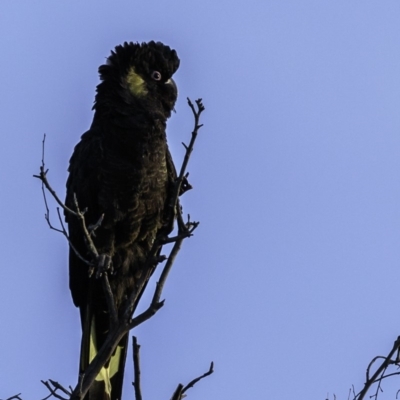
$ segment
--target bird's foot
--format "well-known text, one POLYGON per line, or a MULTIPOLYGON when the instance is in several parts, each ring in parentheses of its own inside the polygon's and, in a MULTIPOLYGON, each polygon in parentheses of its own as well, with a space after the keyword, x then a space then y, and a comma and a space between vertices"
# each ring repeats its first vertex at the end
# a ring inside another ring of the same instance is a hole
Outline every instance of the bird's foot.
POLYGON ((108 272, 113 273, 113 268, 111 256, 107 254, 99 254, 97 258, 94 265, 89 271, 89 277, 91 277, 95 272, 95 275, 96 279, 100 278, 104 273, 108 272))

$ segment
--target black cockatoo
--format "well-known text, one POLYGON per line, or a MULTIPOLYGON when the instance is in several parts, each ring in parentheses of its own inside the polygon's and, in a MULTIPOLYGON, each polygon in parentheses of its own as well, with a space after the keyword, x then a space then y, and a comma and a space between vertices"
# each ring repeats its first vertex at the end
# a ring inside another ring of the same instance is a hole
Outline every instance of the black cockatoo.
MULTIPOLYGON (((114 271, 108 275, 117 311, 120 313, 127 298, 144 272, 145 261, 158 231, 166 224, 167 203, 176 177, 175 169, 168 149, 166 137, 166 121, 170 116, 177 98, 177 87, 172 77, 180 65, 176 51, 158 41, 146 43, 127 43, 117 46, 99 70, 101 82, 98 86, 94 107, 95 112, 91 128, 83 134, 71 157, 67 185, 66 206, 75 210, 74 195, 81 210, 85 210, 85 222, 88 227, 93 226, 104 216, 100 226, 96 229, 93 240, 98 252, 114 271)), ((70 287, 74 303, 80 310, 83 333, 80 360, 80 371, 82 374, 104 341, 109 329, 109 314, 100 279, 89 277, 89 267, 76 255, 75 250, 84 258, 89 257, 81 225, 76 217, 67 213, 66 217, 71 243, 75 249, 70 248, 69 263, 70 287)), ((128 338, 127 334, 119 344, 111 359, 101 371, 85 399, 90 400, 121 400, 123 378, 128 338)))

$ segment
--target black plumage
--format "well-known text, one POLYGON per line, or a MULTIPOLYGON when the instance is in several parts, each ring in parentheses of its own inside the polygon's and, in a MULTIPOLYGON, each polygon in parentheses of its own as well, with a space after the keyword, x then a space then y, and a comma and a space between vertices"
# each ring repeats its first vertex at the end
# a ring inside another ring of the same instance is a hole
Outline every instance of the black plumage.
MULTIPOLYGON (((81 138, 75 149, 70 161, 66 201, 68 207, 75 209, 74 193, 81 210, 86 209, 85 218, 87 226, 94 225, 104 215, 101 225, 95 232, 94 242, 99 253, 111 261, 113 272, 109 279, 117 310, 121 310, 124 303, 143 273, 148 274, 152 271, 144 271, 145 261, 158 231, 166 224, 166 206, 176 175, 166 140, 166 121, 174 107, 177 96, 177 89, 172 77, 180 65, 175 51, 160 43, 150 42, 141 44, 127 43, 116 47, 105 64, 99 67, 101 82, 98 86, 94 107, 95 113, 91 127, 81 138)), ((80 310, 83 334, 82 339, 80 369, 82 374, 104 341, 109 327, 107 307, 100 279, 89 277, 88 266, 70 249, 69 265, 70 271, 70 287, 74 303, 80 310)), ((121 399, 122 384, 128 339, 126 335, 121 341, 113 357, 97 378, 87 397, 88 400, 109 399, 114 400, 121 399)), ((76 217, 66 214, 70 239, 76 250, 85 258, 89 257, 82 230, 76 217)))

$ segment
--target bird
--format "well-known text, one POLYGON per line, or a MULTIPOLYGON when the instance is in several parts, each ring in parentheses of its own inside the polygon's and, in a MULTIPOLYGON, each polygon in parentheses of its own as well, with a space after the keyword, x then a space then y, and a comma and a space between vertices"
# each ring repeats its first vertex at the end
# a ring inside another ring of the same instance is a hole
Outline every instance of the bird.
MULTIPOLYGON (((96 89, 93 120, 89 130, 83 134, 75 147, 69 163, 65 205, 75 211, 77 206, 84 212, 85 223, 88 228, 95 227, 92 237, 101 261, 97 261, 108 275, 117 315, 120 316, 129 296, 136 287, 143 274, 152 275, 146 260, 159 230, 168 229, 168 200, 172 194, 177 175, 168 146, 166 135, 166 122, 174 109, 178 92, 176 84, 172 77, 179 67, 180 61, 175 50, 160 42, 151 41, 146 43, 126 42, 115 47, 105 64, 99 67, 100 82, 96 89)), ((74 214, 65 212, 70 244, 69 259, 69 284, 73 301, 80 311, 82 334, 80 358, 80 374, 84 374, 85 370, 103 344, 110 329, 110 321, 106 299, 101 282, 96 273, 91 275, 90 267, 84 260, 91 259, 81 224, 74 214)), ((104 366, 86 395, 85 400, 121 400, 128 339, 127 333, 121 340, 109 362, 104 366)))

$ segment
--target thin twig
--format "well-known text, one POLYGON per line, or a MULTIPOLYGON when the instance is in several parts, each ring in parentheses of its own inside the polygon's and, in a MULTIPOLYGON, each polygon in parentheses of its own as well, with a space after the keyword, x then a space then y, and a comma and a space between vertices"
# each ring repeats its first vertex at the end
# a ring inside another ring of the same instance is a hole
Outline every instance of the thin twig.
POLYGON ((47 198, 45 188, 49 191, 58 204, 62 207, 62 209, 69 213, 76 216, 77 214, 72 210, 67 207, 58 197, 55 191, 51 186, 47 178, 47 174, 48 170, 45 169, 45 163, 44 159, 45 149, 45 143, 46 135, 45 133, 42 142, 42 157, 40 169, 40 175, 32 175, 41 180, 42 184, 42 192, 46 211, 45 215, 45 219, 50 229, 58 232, 63 234, 66 238, 70 246, 79 259, 83 261, 86 264, 90 265, 90 262, 83 257, 77 250, 72 243, 62 221, 59 207, 57 207, 57 211, 58 217, 60 223, 61 229, 57 228, 51 223, 50 216, 50 210, 48 206, 47 198))
POLYGON ((56 397, 58 399, 63 400, 67 400, 71 397, 71 392, 70 392, 57 382, 50 379, 47 381, 40 380, 47 388, 50 392, 50 395, 44 398, 43 400, 47 399, 52 396, 56 397), (57 389, 68 395, 68 399, 62 396, 57 393, 57 389))
POLYGON ((185 229, 180 231, 177 236, 167 238, 163 240, 162 245, 177 242, 178 240, 187 238, 192 236, 192 232, 198 227, 199 223, 200 222, 192 222, 183 226, 187 228, 185 229))
POLYGON ((352 385, 352 392, 355 398, 356 395, 355 390, 355 389, 354 385, 352 385))
POLYGON ((16 399, 18 400, 22 400, 21 396, 20 398, 21 393, 14 395, 4 400, 12 400, 16 399))
POLYGON ((142 400, 141 385, 140 377, 141 373, 140 366, 140 356, 139 352, 140 350, 140 346, 137 342, 137 338, 138 337, 134 336, 132 337, 133 341, 133 352, 134 374, 134 380, 133 384, 135 391, 135 399, 138 400, 142 400))
POLYGON ((170 400, 181 400, 182 398, 182 392, 183 386, 182 384, 178 384, 178 385, 172 396, 170 400))
POLYGON ((116 307, 113 294, 110 285, 108 277, 108 273, 109 272, 105 271, 101 279, 102 279, 102 283, 104 292, 106 293, 106 297, 107 305, 109 312, 110 328, 117 324, 118 322, 118 316, 116 307))
POLYGON ((183 185, 185 190, 191 189, 191 185, 187 182, 187 178, 188 174, 186 170, 199 130, 202 126, 202 124, 199 124, 200 116, 205 109, 202 103, 202 98, 195 101, 197 107, 197 111, 189 98, 187 98, 188 104, 192 111, 195 120, 194 124, 194 128, 191 135, 191 139, 189 145, 183 144, 185 148, 185 153, 183 161, 177 178, 175 182, 175 186, 169 204, 169 209, 168 214, 172 220, 175 214, 178 214, 177 218, 178 220, 178 227, 182 229, 183 225, 182 220, 180 216, 181 208, 179 202, 179 196, 182 192, 183 185))
POLYGON ((84 236, 86 240, 86 244, 94 260, 98 258, 99 254, 96 247, 86 226, 85 218, 84 217, 84 213, 80 211, 79 205, 77 199, 76 194, 75 192, 73 196, 74 200, 74 203, 76 210, 75 216, 77 217, 81 224, 81 226, 84 236))
POLYGON ((184 397, 184 393, 189 389, 191 388, 198 382, 204 378, 212 374, 214 371, 213 366, 214 368, 214 364, 215 363, 211 362, 209 370, 205 373, 189 382, 185 387, 181 384, 178 385, 171 398, 171 400, 180 400, 184 397))
POLYGON ((387 368, 388 367, 385 367, 382 372, 381 375, 381 377, 377 380, 378 384, 376 388, 375 394, 369 397, 371 398, 375 398, 377 400, 379 392, 383 392, 382 386, 381 388, 382 381, 385 377, 385 375, 384 375, 387 368))
POLYGON ((84 258, 78 251, 71 241, 69 236, 67 232, 63 223, 59 207, 57 207, 57 212, 60 224, 62 228, 61 230, 57 230, 60 232, 65 236, 68 241, 69 245, 72 249, 77 257, 86 264, 90 266, 92 265, 92 263, 84 258))
POLYGON ((379 381, 381 381, 385 379, 393 376, 400 375, 400 372, 394 372, 392 373, 388 373, 390 374, 383 375, 378 379, 373 383, 375 383, 379 381))
POLYGON ((46 188, 51 194, 58 204, 66 211, 72 215, 76 215, 76 213, 71 209, 64 204, 59 198, 56 193, 52 188, 49 183, 47 179, 47 174, 48 170, 44 170, 44 166, 41 166, 39 175, 33 175, 33 177, 40 179, 46 188))
POLYGON ((366 381, 369 381, 370 379, 370 375, 369 377, 370 370, 373 364, 379 359, 387 360, 386 359, 386 357, 380 356, 375 356, 370 362, 367 367, 366 374, 366 381))
POLYGON ((50 383, 54 386, 56 390, 60 390, 66 394, 69 395, 71 395, 71 392, 66 389, 61 385, 57 382, 53 380, 49 379, 50 383))
POLYGON ((181 190, 182 183, 187 175, 186 174, 186 170, 198 133, 199 130, 203 125, 199 123, 201 113, 205 110, 205 108, 202 103, 202 99, 196 99, 197 111, 189 98, 187 98, 188 104, 191 109, 195 119, 194 126, 191 139, 189 145, 183 144, 185 148, 185 155, 181 167, 180 172, 177 179, 175 188, 173 208, 175 209, 177 202, 178 197, 181 190))
POLYGON ((176 256, 180 249, 183 239, 182 237, 181 239, 177 240, 174 245, 168 258, 168 260, 161 273, 159 281, 157 282, 155 291, 153 295, 152 301, 149 307, 142 313, 138 316, 133 319, 129 325, 130 329, 132 329, 152 317, 163 305, 165 301, 160 301, 160 299, 164 285, 166 281, 173 264, 176 256))
POLYGON ((182 394, 186 392, 187 390, 191 388, 198 382, 204 378, 212 374, 214 371, 213 366, 214 368, 214 364, 215 363, 211 362, 210 367, 208 371, 202 375, 194 379, 182 389, 182 394))
POLYGON ((95 235, 95 231, 100 227, 104 219, 105 215, 103 212, 98 220, 94 225, 89 226, 89 233, 91 236, 95 235))

